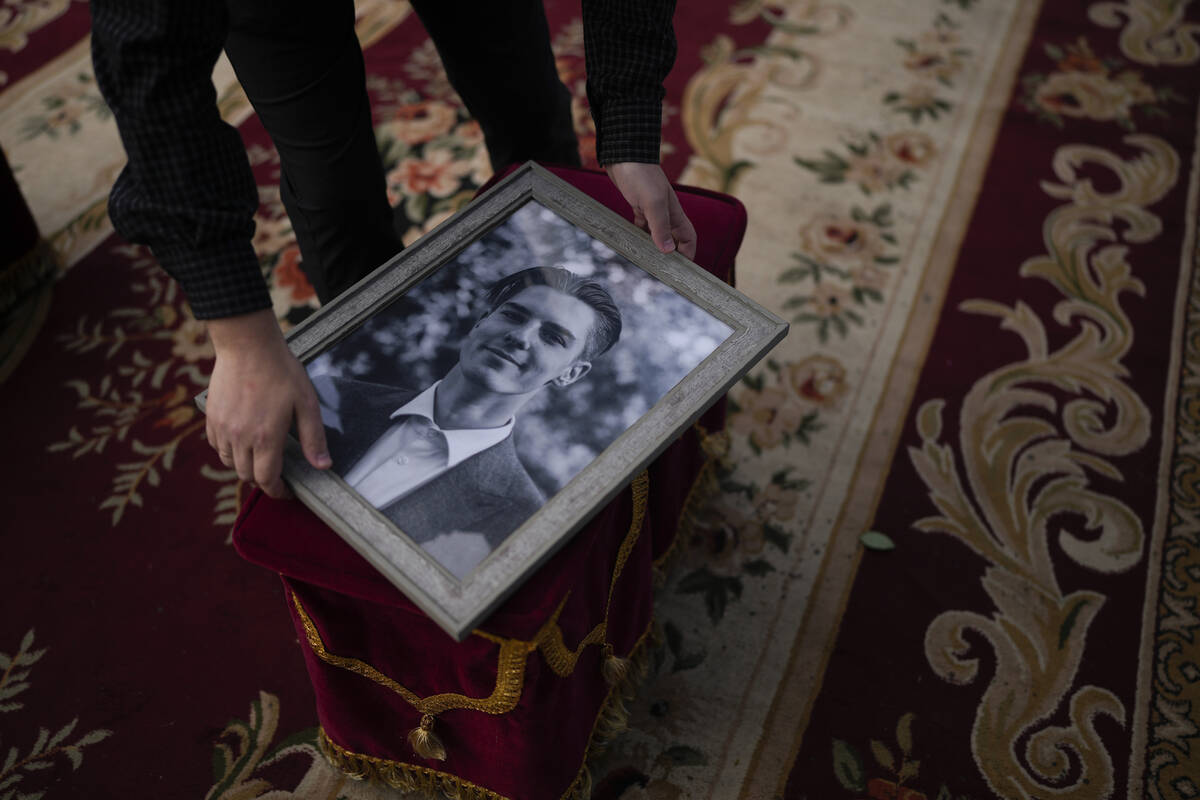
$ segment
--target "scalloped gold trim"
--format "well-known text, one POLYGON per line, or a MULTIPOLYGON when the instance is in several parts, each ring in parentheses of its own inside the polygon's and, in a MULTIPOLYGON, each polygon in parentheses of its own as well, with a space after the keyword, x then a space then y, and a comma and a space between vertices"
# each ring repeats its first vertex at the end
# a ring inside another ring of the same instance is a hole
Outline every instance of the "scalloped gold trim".
POLYGON ((456 693, 444 693, 422 698, 369 664, 359 659, 339 656, 328 651, 315 625, 306 612, 297 594, 293 590, 292 600, 305 631, 309 646, 320 659, 334 666, 346 669, 371 680, 395 692, 422 714, 436 715, 447 710, 465 708, 495 715, 505 713, 516 707, 522 689, 526 657, 536 647, 531 643, 513 639, 499 640, 499 649, 496 684, 491 695, 485 698, 474 698, 456 693))
POLYGON ((573 672, 580 656, 588 645, 605 643, 607 620, 598 624, 581 640, 576 648, 572 649, 567 648, 561 628, 556 624, 543 629, 545 635, 539 635, 538 646, 548 666, 560 677, 569 677, 573 672))

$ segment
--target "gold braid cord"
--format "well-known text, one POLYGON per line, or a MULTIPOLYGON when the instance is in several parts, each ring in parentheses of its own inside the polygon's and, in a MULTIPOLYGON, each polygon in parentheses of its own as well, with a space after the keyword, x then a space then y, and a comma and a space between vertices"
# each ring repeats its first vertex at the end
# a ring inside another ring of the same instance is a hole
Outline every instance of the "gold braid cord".
POLYGON ((328 652, 315 625, 307 614, 298 596, 293 591, 292 599, 305 631, 309 646, 320 659, 334 666, 346 669, 369 679, 395 692, 422 714, 436 715, 449 709, 470 709, 494 715, 506 713, 515 708, 521 692, 526 656, 536 647, 533 643, 510 639, 492 639, 500 644, 497 669, 497 681, 491 695, 485 698, 473 698, 455 693, 437 694, 422 698, 372 666, 358 659, 339 656, 328 652))

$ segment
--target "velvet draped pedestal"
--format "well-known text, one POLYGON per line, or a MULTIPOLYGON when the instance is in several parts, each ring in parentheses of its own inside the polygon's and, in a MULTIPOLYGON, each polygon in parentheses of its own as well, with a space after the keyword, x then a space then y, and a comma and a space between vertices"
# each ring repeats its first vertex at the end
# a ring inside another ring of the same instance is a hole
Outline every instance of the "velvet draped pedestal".
MULTIPOLYGON (((594 742, 620 727, 622 693, 632 685, 637 654, 652 630, 654 567, 666 557, 681 526, 687 525, 689 495, 708 477, 710 459, 719 455, 719 437, 703 433, 724 428, 723 401, 671 446, 460 644, 454 641, 303 505, 253 494, 234 529, 234 545, 246 559, 279 572, 316 697, 323 749, 334 765, 352 775, 376 779, 403 788, 452 789, 467 797, 556 798, 585 789, 585 760, 594 742), (409 738, 435 742, 446 758, 427 758, 431 745, 414 744, 409 738)), ((714 192, 680 188, 681 204, 700 234, 696 262, 721 279, 733 281, 733 261, 746 226, 745 210, 737 200, 714 192)), ((554 169, 555 173, 607 206, 629 217, 628 208, 606 176, 597 171, 554 169)))

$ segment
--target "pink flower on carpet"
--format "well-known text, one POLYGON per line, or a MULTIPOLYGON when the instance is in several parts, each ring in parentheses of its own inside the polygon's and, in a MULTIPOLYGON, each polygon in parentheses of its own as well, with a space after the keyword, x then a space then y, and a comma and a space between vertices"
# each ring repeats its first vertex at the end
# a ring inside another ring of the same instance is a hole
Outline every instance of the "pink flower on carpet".
POLYGON ((915 131, 904 131, 888 135, 884 140, 884 149, 893 157, 906 164, 919 167, 923 166, 931 160, 936 153, 936 147, 933 141, 927 134, 915 131))
POLYGON ((454 107, 439 100, 427 100, 401 106, 395 110, 393 128, 397 139, 411 146, 427 142, 450 131, 458 117, 454 107))
POLYGON ((464 122, 455 129, 453 134, 456 141, 464 147, 477 147, 485 143, 484 137, 481 126, 477 121, 472 119, 464 122))
POLYGON ((850 268, 871 262, 884 248, 876 226, 855 220, 848 216, 830 213, 819 215, 801 229, 801 237, 805 251, 823 262, 846 268, 850 268))
POLYGON ((904 64, 907 69, 919 76, 937 79, 948 80, 961 71, 965 65, 964 59, 956 53, 948 50, 925 50, 911 53, 905 60, 904 64))
POLYGON ((786 383, 799 398, 825 408, 834 407, 848 389, 844 367, 836 360, 827 356, 817 355, 805 359, 801 362, 785 365, 784 372, 786 383))
POLYGON ((300 267, 301 257, 298 245, 293 244, 282 252, 272 272, 272 279, 274 287, 281 289, 290 289, 290 298, 293 305, 302 305, 315 297, 315 291, 300 267))
POLYGON ((406 157, 388 175, 388 186, 398 185, 400 192, 405 195, 417 195, 427 193, 440 198, 448 197, 459 189, 461 178, 472 170, 471 162, 456 160, 451 150, 435 149, 426 153, 426 158, 406 157))
POLYGON ((78 105, 68 103, 47 115, 45 119, 46 127, 56 131, 63 128, 69 128, 77 124, 83 115, 83 109, 78 105))
POLYGON ((188 316, 173 333, 173 341, 172 354, 182 358, 190 363, 207 360, 214 358, 214 352, 204 324, 188 316))
POLYGON ((904 173, 905 168, 891 159, 881 150, 876 148, 861 156, 853 156, 845 172, 845 180, 857 184, 868 193, 882 191, 888 188, 900 179, 904 173))
POLYGON ((964 57, 969 52, 961 47, 961 36, 953 29, 944 25, 940 25, 921 34, 915 42, 903 43, 910 52, 904 63, 906 68, 920 77, 948 82, 955 75, 962 70, 965 65, 964 57))
POLYGON ((737 398, 740 409, 730 417, 730 428, 739 433, 748 435, 752 442, 761 449, 768 449, 778 446, 783 440, 785 434, 790 434, 798 428, 804 415, 803 410, 795 403, 791 394, 777 387, 767 387, 759 391, 749 390, 737 398))

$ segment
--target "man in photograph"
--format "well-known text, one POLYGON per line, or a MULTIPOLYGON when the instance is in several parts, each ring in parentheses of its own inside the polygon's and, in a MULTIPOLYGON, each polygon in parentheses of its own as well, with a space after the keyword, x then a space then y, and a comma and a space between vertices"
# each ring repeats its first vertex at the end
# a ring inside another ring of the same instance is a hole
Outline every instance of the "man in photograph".
POLYGON ((621 314, 607 291, 598 283, 561 268, 535 267, 502 278, 490 287, 485 299, 486 310, 461 343, 458 362, 441 380, 421 391, 323 375, 314 378, 335 472, 458 578, 464 576, 545 503, 545 499, 518 457, 511 436, 517 413, 546 386, 565 388, 587 375, 594 359, 612 347, 621 333, 621 314))

